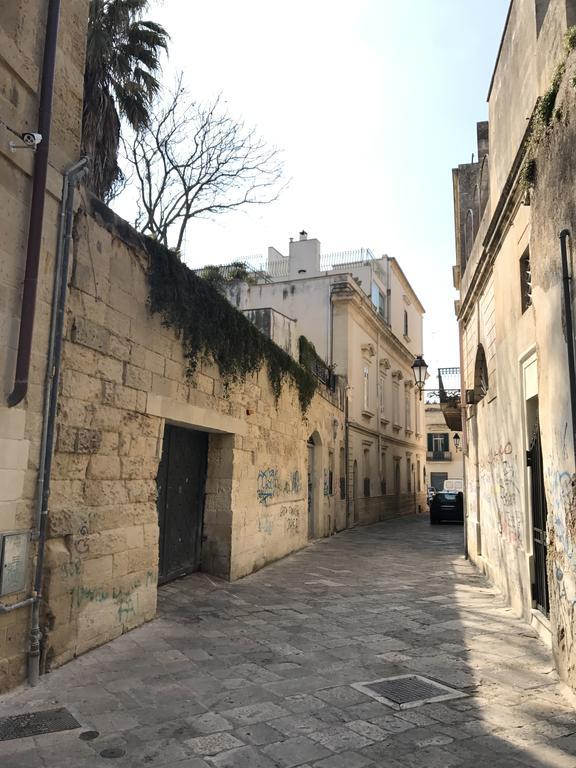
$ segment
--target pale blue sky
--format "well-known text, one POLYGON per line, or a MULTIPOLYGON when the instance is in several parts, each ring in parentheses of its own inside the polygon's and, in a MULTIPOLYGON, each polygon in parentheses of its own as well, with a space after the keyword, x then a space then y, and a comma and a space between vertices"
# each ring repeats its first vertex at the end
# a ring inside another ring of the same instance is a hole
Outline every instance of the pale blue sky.
POLYGON ((487 117, 486 97, 509 0, 292 0, 288 3, 271 0, 211 0, 207 3, 191 3, 180 0, 153 0, 148 15, 163 22, 172 36, 170 59, 164 75, 183 68, 189 90, 202 101, 222 90, 231 113, 256 126, 263 137, 284 149, 286 172, 292 183, 277 203, 207 221, 192 221, 187 236, 185 259, 194 266, 265 252, 269 244, 286 253, 289 238, 303 228, 321 241, 323 252, 365 247, 397 258, 425 307, 425 355, 431 367, 459 365, 451 269, 454 259, 451 168, 469 160, 475 148, 475 123, 487 117))

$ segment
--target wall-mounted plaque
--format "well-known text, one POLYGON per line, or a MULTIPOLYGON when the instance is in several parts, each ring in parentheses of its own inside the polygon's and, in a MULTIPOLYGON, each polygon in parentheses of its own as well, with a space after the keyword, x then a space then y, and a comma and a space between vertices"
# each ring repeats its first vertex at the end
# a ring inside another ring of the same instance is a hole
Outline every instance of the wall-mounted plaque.
POLYGON ((6 595, 22 591, 26 588, 26 578, 28 559, 28 549, 29 533, 13 533, 0 536, 0 596, 6 595))

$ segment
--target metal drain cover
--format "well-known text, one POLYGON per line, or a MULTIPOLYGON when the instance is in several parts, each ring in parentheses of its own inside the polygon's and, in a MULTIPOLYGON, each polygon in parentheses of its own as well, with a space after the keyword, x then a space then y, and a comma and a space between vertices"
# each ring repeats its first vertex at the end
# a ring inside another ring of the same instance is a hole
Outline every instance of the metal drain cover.
POLYGON ((82 727, 66 708, 59 709, 33 712, 19 715, 0 718, 0 741, 16 739, 50 733, 74 729, 82 727))
POLYGON ((405 675, 385 678, 369 682, 352 684, 352 687, 369 696, 397 710, 402 710, 420 706, 427 703, 436 702, 465 697, 467 694, 418 675, 405 675))

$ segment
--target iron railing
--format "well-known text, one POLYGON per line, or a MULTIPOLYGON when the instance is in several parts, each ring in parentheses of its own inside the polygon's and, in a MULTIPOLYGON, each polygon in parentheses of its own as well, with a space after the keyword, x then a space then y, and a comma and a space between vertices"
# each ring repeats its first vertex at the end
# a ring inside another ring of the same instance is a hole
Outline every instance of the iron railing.
POLYGON ((373 261, 377 258, 369 248, 360 248, 351 250, 322 254, 320 260, 320 271, 328 271, 340 267, 373 261))

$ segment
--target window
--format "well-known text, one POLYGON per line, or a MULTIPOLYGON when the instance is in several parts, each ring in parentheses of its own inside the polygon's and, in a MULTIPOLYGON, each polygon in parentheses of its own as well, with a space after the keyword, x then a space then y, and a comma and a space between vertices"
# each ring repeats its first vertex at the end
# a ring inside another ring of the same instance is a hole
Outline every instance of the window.
POLYGON ((394 425, 400 426, 400 415, 399 417, 400 409, 400 397, 399 384, 396 380, 393 384, 393 421, 394 425))
POLYGON ((410 392, 407 387, 405 390, 405 427, 406 431, 411 431, 412 427, 411 420, 411 403, 410 392))
POLYGON ((449 433, 428 433, 427 438, 427 443, 428 459, 441 461, 445 459, 445 454, 449 452, 449 433))
POLYGON ((404 336, 408 338, 409 332, 408 314, 407 310, 404 310, 404 336))
POLYGON ((365 448, 363 453, 364 457, 364 497, 370 497, 371 493, 370 484, 370 460, 369 449, 365 448))
POLYGON ((521 300, 522 314, 532 305, 532 281, 529 249, 526 250, 520 259, 520 276, 521 300))
POLYGON ((380 291, 378 293, 378 312, 384 320, 385 318, 386 320, 386 315, 385 298, 384 294, 380 291))
POLYGON ((411 476, 412 475, 411 468, 411 459, 407 457, 406 462, 407 482, 406 484, 407 488, 407 492, 410 493, 412 489, 411 476))
POLYGON ((386 496, 387 492, 387 482, 386 459, 386 452, 382 450, 381 455, 381 494, 386 496))
POLYGON ((421 491, 421 468, 420 459, 418 459, 417 462, 417 471, 416 475, 417 479, 417 492, 420 493, 421 491))
POLYGON ((340 499, 344 500, 346 497, 346 469, 345 452, 344 447, 340 447, 340 499))
POLYGON ((333 489, 334 481, 334 451, 330 450, 329 449, 328 476, 328 495, 332 496, 334 492, 334 487, 333 489))
POLYGON ((477 350, 475 362, 473 402, 478 403, 484 398, 488 391, 489 385, 489 379, 486 358, 483 346, 479 343, 477 350))
POLYGON ((395 494, 400 494, 401 473, 400 458, 395 459, 394 476, 394 488, 395 494))
POLYGON ((363 369, 363 408, 366 412, 370 410, 370 390, 369 383, 370 385, 369 376, 369 369, 366 365, 363 369))
POLYGON ((385 295, 380 289, 376 282, 372 282, 371 298, 374 308, 383 319, 386 320, 386 312, 385 295))
POLYGON ((379 381, 379 405, 380 417, 384 419, 386 411, 385 406, 385 385, 386 377, 380 374, 379 381))

